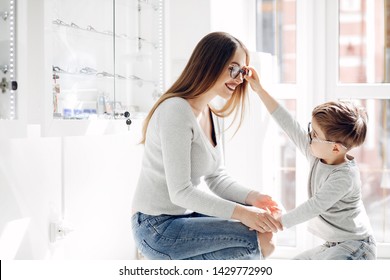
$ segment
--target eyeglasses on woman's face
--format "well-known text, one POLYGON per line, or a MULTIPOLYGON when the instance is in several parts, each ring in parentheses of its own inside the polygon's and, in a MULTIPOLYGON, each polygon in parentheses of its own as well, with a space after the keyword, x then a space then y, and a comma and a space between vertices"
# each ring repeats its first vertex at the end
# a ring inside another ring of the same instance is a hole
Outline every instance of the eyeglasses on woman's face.
POLYGON ((338 144, 345 149, 347 149, 348 148, 340 143, 332 141, 324 140, 312 136, 313 130, 312 132, 311 123, 310 121, 308 124, 308 136, 309 144, 312 144, 312 142, 324 143, 329 144, 338 144))
POLYGON ((248 74, 248 70, 244 68, 240 68, 240 66, 236 65, 230 65, 228 69, 229 69, 230 73, 230 77, 233 79, 236 79, 241 73, 244 76, 248 74))

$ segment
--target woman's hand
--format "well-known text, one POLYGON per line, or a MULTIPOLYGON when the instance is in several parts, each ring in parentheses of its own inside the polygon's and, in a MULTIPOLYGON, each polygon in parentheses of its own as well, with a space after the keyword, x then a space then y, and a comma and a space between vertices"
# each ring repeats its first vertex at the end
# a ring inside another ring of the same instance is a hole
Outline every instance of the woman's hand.
POLYGON ((276 232, 283 229, 281 223, 274 218, 270 213, 266 212, 261 212, 261 210, 253 207, 246 207, 241 205, 237 205, 233 213, 232 218, 238 220, 251 229, 257 231, 261 233, 268 232, 276 232))

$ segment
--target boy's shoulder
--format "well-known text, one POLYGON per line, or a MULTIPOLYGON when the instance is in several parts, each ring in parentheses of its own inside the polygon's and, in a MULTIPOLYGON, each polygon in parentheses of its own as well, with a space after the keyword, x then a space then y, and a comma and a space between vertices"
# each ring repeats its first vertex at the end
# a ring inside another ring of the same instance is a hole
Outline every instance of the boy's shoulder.
POLYGON ((334 166, 332 171, 330 175, 334 178, 336 175, 339 179, 344 178, 348 181, 355 182, 356 182, 356 180, 360 181, 360 172, 359 168, 354 159, 351 159, 346 162, 342 164, 336 165, 334 166))

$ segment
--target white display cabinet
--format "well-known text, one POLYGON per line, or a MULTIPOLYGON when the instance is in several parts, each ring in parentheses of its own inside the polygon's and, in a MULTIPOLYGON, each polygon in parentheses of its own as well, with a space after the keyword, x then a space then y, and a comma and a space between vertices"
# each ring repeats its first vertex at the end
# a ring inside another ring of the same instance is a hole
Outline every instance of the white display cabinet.
POLYGON ((130 121, 142 119, 163 91, 164 46, 163 29, 163 22, 164 9, 162 0, 44 0, 44 20, 45 94, 46 101, 44 136, 86 135, 92 124, 97 134, 114 133, 118 130, 126 130, 130 121))
POLYGON ((0 0, 0 138, 17 137, 24 136, 26 131, 26 126, 21 113, 20 114, 21 108, 18 98, 18 63, 17 59, 20 53, 18 52, 17 43, 22 31, 18 34, 17 29, 18 25, 24 25, 22 24, 18 24, 17 11, 17 4, 15 0, 0 0))
POLYGON ((15 41, 16 36, 15 29, 15 15, 16 9, 14 1, 2 0, 0 2, 0 119, 5 120, 14 120, 16 117, 16 93, 17 89, 16 72, 16 63, 15 58, 16 54, 15 41))

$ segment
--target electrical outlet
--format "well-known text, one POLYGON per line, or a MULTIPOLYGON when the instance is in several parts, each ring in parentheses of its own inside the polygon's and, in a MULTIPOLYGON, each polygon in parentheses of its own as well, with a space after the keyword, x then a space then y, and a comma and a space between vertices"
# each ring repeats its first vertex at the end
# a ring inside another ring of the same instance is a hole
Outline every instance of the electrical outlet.
POLYGON ((59 221, 61 222, 51 222, 50 225, 50 242, 52 243, 56 242, 56 241, 64 238, 70 233, 75 230, 63 221, 59 221))

